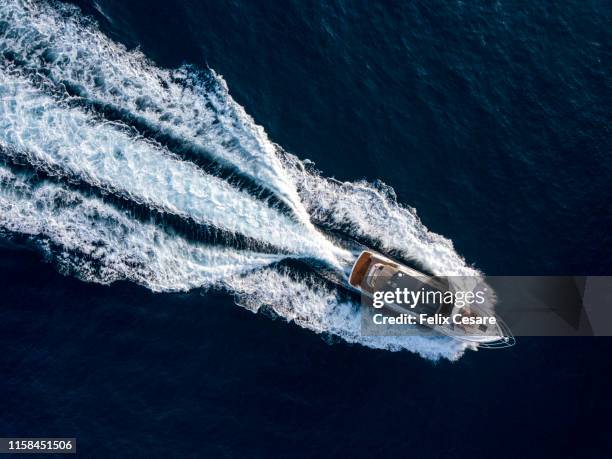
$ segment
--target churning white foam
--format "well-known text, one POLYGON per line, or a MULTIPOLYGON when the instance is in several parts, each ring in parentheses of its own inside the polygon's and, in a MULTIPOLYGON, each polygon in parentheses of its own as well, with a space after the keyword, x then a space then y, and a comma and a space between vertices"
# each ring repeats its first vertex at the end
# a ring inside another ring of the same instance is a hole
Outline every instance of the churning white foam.
POLYGON ((181 238, 167 233, 152 224, 135 220, 126 212, 122 212, 96 198, 88 197, 46 181, 35 185, 29 181, 30 177, 13 172, 0 165, 0 229, 36 238, 39 244, 60 266, 83 279, 107 284, 117 280, 129 280, 145 286, 154 291, 184 291, 195 288, 209 287, 230 276, 278 262, 284 256, 272 254, 265 254, 188 242, 181 238))
POLYGON ((357 182, 342 182, 324 177, 293 155, 287 154, 285 164, 297 186, 303 202, 314 221, 322 222, 328 227, 350 231, 353 236, 369 238, 378 242, 385 251, 399 251, 407 259, 412 259, 437 276, 480 276, 479 272, 466 264, 465 260, 455 251, 452 241, 428 230, 419 219, 414 209, 404 206, 397 202, 392 189, 382 184, 376 185, 363 181, 357 182))
MULTIPOLYGON (((129 51, 102 34, 91 20, 83 18, 76 7, 53 2, 45 3, 17 0, 0 6, 0 52, 12 55, 0 72, 0 144, 5 155, 15 155, 48 172, 75 176, 93 186, 119 194, 133 201, 277 246, 288 253, 325 259, 332 264, 348 257, 346 252, 334 246, 313 227, 309 219, 348 232, 355 238, 375 239, 384 251, 398 251, 438 275, 472 275, 478 273, 457 254, 449 240, 428 231, 412 209, 399 205, 388 190, 365 182, 341 183, 321 176, 293 155, 279 154, 280 150, 231 97, 221 76, 189 69, 167 70, 158 68, 137 51, 129 51), (106 121, 83 109, 74 108, 44 92, 47 84, 60 91, 64 83, 69 84, 78 97, 113 107, 214 156, 278 195, 300 217, 300 224, 260 200, 176 156, 153 140, 138 136, 127 126, 106 121)), ((341 299, 338 293, 315 277, 266 267, 283 256, 200 245, 171 234, 153 224, 139 221, 96 198, 88 197, 53 183, 33 184, 5 168, 0 168, 0 226, 9 231, 29 235, 48 244, 57 261, 83 278, 103 283, 126 278, 157 291, 188 289, 219 284, 235 292, 237 303, 254 311, 264 306, 286 319, 318 333, 330 334, 377 349, 410 350, 430 359, 458 357, 467 346, 443 337, 362 337, 357 306, 341 299)))
POLYGON ((436 360, 442 357, 452 360, 458 358, 469 345, 441 336, 363 336, 360 331, 361 326, 358 305, 342 300, 336 292, 330 290, 313 277, 296 280, 288 273, 272 269, 264 269, 256 272, 226 278, 224 283, 236 293, 236 302, 246 308, 255 312, 265 308, 284 318, 312 331, 337 336, 350 343, 356 343, 376 349, 382 349, 394 351, 409 350, 431 360, 436 360))
POLYGON ((154 142, 143 138, 134 138, 116 123, 104 122, 77 108, 68 108, 33 86, 24 78, 0 69, 0 145, 5 147, 6 153, 26 157, 30 163, 75 175, 93 185, 113 190, 134 200, 182 216, 187 216, 198 222, 267 242, 286 251, 330 260, 333 253, 332 246, 320 233, 295 221, 247 193, 236 189, 222 179, 205 173, 192 163, 181 160, 154 142))
POLYGON ((0 21, 5 21, 0 51, 9 49, 22 66, 38 71, 43 67, 48 78, 55 84, 69 83, 85 97, 129 112, 155 126, 157 130, 175 135, 202 148, 219 160, 234 166, 263 186, 277 193, 308 226, 310 222, 300 202, 294 186, 284 170, 273 145, 262 127, 255 124, 252 118, 230 97, 226 83, 211 70, 206 81, 188 67, 175 70, 167 70, 156 67, 140 51, 129 51, 100 32, 94 22, 83 18, 77 7, 59 3, 52 4, 18 0, 0 9, 0 21))
POLYGON ((30 175, 12 172, 4 166, 0 166, 0 229, 32 237, 48 256, 63 270, 85 280, 101 283, 109 283, 119 280, 129 280, 155 291, 184 291, 196 288, 223 287, 233 291, 238 304, 255 312, 265 307, 282 317, 312 331, 337 336, 348 342, 386 350, 410 350, 432 360, 443 358, 456 359, 466 346, 443 337, 370 337, 361 335, 357 305, 341 300, 337 293, 323 286, 315 276, 295 280, 289 273, 266 267, 283 259, 282 255, 256 253, 189 242, 180 237, 165 232, 154 224, 135 220, 125 211, 120 211, 97 198, 85 196, 75 191, 65 189, 54 183, 32 181, 30 175))

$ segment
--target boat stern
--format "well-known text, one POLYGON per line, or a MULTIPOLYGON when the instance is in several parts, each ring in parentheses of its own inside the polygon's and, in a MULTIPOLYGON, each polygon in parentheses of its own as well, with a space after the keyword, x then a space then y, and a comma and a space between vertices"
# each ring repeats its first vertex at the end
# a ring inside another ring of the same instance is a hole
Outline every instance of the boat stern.
POLYGON ((363 251, 359 256, 355 262, 351 271, 349 279, 349 284, 354 287, 361 290, 363 288, 362 284, 372 261, 372 256, 371 252, 367 251, 363 251))

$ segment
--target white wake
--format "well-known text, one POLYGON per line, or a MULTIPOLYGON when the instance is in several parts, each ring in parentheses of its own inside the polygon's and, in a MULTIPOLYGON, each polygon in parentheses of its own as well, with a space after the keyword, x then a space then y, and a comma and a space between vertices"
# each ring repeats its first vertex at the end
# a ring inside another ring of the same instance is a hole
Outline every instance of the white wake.
POLYGON ((305 222, 309 221, 297 195, 294 185, 286 174, 275 151, 265 132, 229 95, 224 79, 213 77, 205 81, 187 67, 176 70, 167 70, 156 67, 138 51, 127 51, 123 46, 112 41, 99 31, 96 24, 82 17, 78 8, 64 4, 46 4, 19 0, 1 8, 0 19, 6 21, 2 49, 8 49, 26 67, 37 72, 44 68, 49 79, 56 84, 69 83, 88 99, 104 103, 121 110, 126 110, 154 125, 159 131, 170 133, 201 147, 216 158, 238 168, 263 186, 274 190, 305 222))
POLYGON ((53 258, 63 268, 85 280, 107 283, 119 280, 129 280, 145 286, 154 291, 184 291, 189 289, 210 287, 237 273, 243 273, 280 261, 284 256, 271 254, 264 254, 198 244, 168 234, 151 223, 143 223, 135 220, 126 212, 121 212, 98 199, 81 195, 52 183, 32 183, 33 176, 15 173, 0 165, 0 230, 35 237, 47 255, 53 258))
POLYGON ((264 307, 280 316, 310 330, 374 348, 412 351, 430 359, 459 357, 466 346, 443 337, 369 337, 360 335, 358 306, 344 300, 339 292, 313 274, 307 275, 274 265, 286 257, 318 259, 337 267, 351 263, 353 255, 335 245, 314 226, 313 221, 331 230, 340 229, 357 239, 374 240, 383 251, 395 251, 439 275, 468 275, 477 273, 455 251, 451 241, 426 229, 413 210, 397 203, 390 190, 364 182, 342 183, 323 177, 294 156, 282 151, 230 96, 226 82, 212 71, 183 68, 175 70, 160 69, 137 51, 130 51, 109 39, 75 7, 63 4, 18 0, 0 3, 0 51, 6 58, 0 68, 0 154, 58 179, 45 181, 3 165, 0 170, 0 229, 32 238, 61 268, 86 280, 106 283, 125 278, 156 291, 186 290, 221 286, 235 293, 237 303, 255 312, 264 307), (93 187, 145 206, 277 247, 278 255, 208 245, 187 240, 152 222, 139 220, 102 199, 76 191, 68 182, 75 177, 93 187), (240 172, 271 192, 291 208, 297 219, 198 167, 157 142, 139 134, 129 124, 130 118, 168 135, 240 172), (125 124, 107 121, 77 101, 94 102, 128 115, 125 124))
POLYGON ((25 78, 0 70, 0 146, 4 147, 5 154, 26 158, 29 162, 54 171, 59 170, 69 175, 74 175, 90 184, 125 195, 137 202, 141 202, 177 215, 187 216, 198 222, 267 242, 291 253, 328 259, 335 249, 321 234, 296 222, 247 193, 236 189, 220 178, 204 173, 191 163, 180 159, 154 142, 131 135, 117 123, 104 122, 79 109, 67 108, 29 83, 25 78))

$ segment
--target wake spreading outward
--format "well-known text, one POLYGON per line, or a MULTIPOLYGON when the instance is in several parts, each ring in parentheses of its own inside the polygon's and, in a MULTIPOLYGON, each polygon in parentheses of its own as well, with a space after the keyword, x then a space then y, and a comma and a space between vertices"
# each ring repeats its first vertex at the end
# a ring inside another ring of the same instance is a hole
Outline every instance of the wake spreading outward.
POLYGON ((322 266, 341 277, 354 260, 359 242, 367 242, 384 251, 392 251, 437 275, 467 275, 476 274, 454 250, 450 241, 425 229, 413 210, 397 204, 391 190, 365 182, 343 183, 322 177, 316 170, 271 142, 265 133, 230 96, 225 81, 212 70, 187 67, 174 70, 159 69, 138 51, 129 51, 108 38, 75 7, 63 4, 0 0, 0 168, 0 234, 22 240, 40 249, 61 270, 89 281, 108 283, 121 279, 133 281, 155 291, 183 291, 193 289, 223 289, 233 294, 238 304, 255 312, 264 307, 304 328, 375 348, 412 351, 430 359, 459 357, 467 345, 441 337, 369 337, 360 335, 358 304, 313 267, 322 266))

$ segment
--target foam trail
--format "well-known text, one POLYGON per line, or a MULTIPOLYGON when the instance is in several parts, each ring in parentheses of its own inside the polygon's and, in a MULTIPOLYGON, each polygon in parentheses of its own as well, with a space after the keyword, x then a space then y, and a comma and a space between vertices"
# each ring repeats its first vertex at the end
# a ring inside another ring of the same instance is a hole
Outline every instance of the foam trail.
POLYGON ((246 272, 282 260, 282 255, 264 254, 203 245, 186 241, 178 237, 168 234, 151 224, 136 221, 125 212, 120 211, 98 199, 84 196, 76 192, 66 190, 53 183, 31 184, 28 175, 15 173, 0 165, 0 230, 26 235, 35 238, 48 256, 53 258, 63 270, 76 274, 80 278, 101 283, 108 283, 118 280, 129 280, 155 291, 186 291, 194 288, 211 287, 228 276, 246 272))
POLYGON ((12 58, 25 68, 45 74, 55 85, 68 83, 85 98, 129 112, 155 127, 158 131, 170 133, 197 145, 219 160, 234 166, 264 187, 272 190, 291 207, 306 226, 312 225, 293 184, 285 172, 273 145, 264 130, 230 97, 226 83, 212 71, 204 78, 187 67, 176 70, 165 70, 156 67, 137 51, 128 51, 121 45, 113 42, 99 31, 96 24, 83 18, 77 7, 55 2, 49 4, 18 0, 0 9, 1 33, 0 51, 9 51, 12 58))
POLYGON ((450 240, 428 230, 419 219, 414 209, 403 206, 396 201, 393 190, 383 184, 374 185, 365 181, 357 182, 341 182, 323 177, 316 171, 292 155, 286 154, 286 168, 292 175, 304 203, 314 221, 324 223, 327 227, 346 230, 348 227, 353 236, 374 239, 387 251, 395 250, 401 252, 405 258, 414 260, 436 275, 445 276, 480 276, 479 272, 466 264, 465 260, 456 252, 450 240))
POLYGON ((81 110, 67 108, 34 87, 25 79, 0 70, 0 143, 8 151, 27 157, 30 162, 49 168, 57 168, 78 176, 90 184, 122 193, 139 202, 143 202, 179 215, 188 216, 196 221, 267 242, 291 253, 303 254, 331 261, 333 246, 322 235, 299 224, 246 193, 238 190, 219 178, 204 173, 191 163, 179 160, 159 145, 141 138, 134 138, 114 123, 102 122, 81 110))
MULTIPOLYGON (((345 261, 349 258, 313 228, 310 218, 332 230, 339 229, 359 240, 375 240, 383 251, 399 251, 437 275, 478 275, 453 248, 452 242, 427 230, 413 210, 397 203, 391 189, 366 183, 342 183, 323 177, 294 156, 282 152, 231 97, 221 76, 189 69, 167 70, 157 68, 139 52, 130 52, 103 35, 92 21, 81 17, 78 8, 51 1, 47 3, 17 0, 9 3, 0 0, 0 51, 6 58, 0 84, 3 98, 0 110, 0 144, 8 148, 7 153, 24 156, 38 168, 77 176, 91 184, 156 208, 273 244, 289 253, 345 261), (42 91, 56 92, 65 85, 82 101, 108 106, 182 140, 186 146, 200 147, 219 160, 232 165, 258 183, 280 195, 301 219, 300 224, 220 179, 207 175, 194 165, 175 156, 155 142, 136 137, 120 124, 104 122, 86 111, 68 107, 42 91), (25 75, 35 78, 37 87, 25 75)), ((458 358, 467 346, 442 337, 369 337, 360 335, 357 306, 342 300, 339 293, 302 274, 260 267, 275 259, 248 252, 225 251, 217 258, 179 238, 163 239, 159 247, 152 241, 171 236, 157 235, 155 225, 143 226, 122 214, 126 222, 104 207, 108 224, 98 226, 101 240, 115 241, 110 235, 134 224, 134 241, 126 247, 117 242, 117 252, 102 257, 103 276, 99 272, 98 263, 89 263, 89 254, 96 256, 97 237, 83 231, 70 231, 72 223, 55 223, 61 230, 48 233, 42 222, 60 212, 66 220, 91 217, 104 202, 85 200, 88 204, 73 215, 50 207, 50 196, 70 203, 73 192, 51 184, 32 189, 16 202, 13 194, 23 187, 13 180, 3 191, 6 230, 32 235, 64 248, 61 257, 79 276, 99 281, 127 278, 156 290, 168 290, 174 283, 181 290, 208 283, 208 270, 214 271, 217 262, 229 269, 213 278, 235 293, 238 303, 254 311, 266 306, 283 317, 317 333, 338 335, 347 341, 381 349, 413 351, 427 358, 458 358), (182 255, 176 265, 171 265, 174 250, 182 255), (35 215, 40 206, 54 210, 35 215), (118 254, 129 253, 126 264, 118 254), (142 247, 136 244, 144 232, 142 247), (74 256, 74 251, 88 256, 74 256)), ((85 227, 80 219, 73 227, 85 227)))
POLYGON ((295 280, 288 273, 265 267, 281 260, 283 256, 242 251, 193 243, 165 232, 153 224, 136 221, 126 212, 122 212, 99 199, 86 196, 53 183, 31 181, 31 175, 13 172, 0 164, 0 234, 7 231, 31 237, 49 258, 57 264, 61 271, 76 275, 83 280, 107 284, 119 280, 129 280, 155 291, 185 291, 195 288, 210 288, 225 287, 235 293, 237 303, 255 312, 264 306, 282 317, 314 332, 335 335, 351 343, 356 343, 377 349, 408 350, 435 361, 440 358, 457 359, 467 347, 443 337, 369 337, 360 335, 357 305, 342 301, 336 293, 318 284, 317 278, 295 280))
POLYGON ((295 280, 288 273, 266 268, 253 273, 231 276, 223 281, 236 294, 236 302, 255 313, 264 307, 289 321, 312 331, 337 336, 350 343, 354 343, 377 349, 396 351, 407 350, 432 360, 443 358, 454 360, 460 357, 470 345, 440 336, 363 336, 360 332, 360 317, 357 305, 341 300, 336 293, 319 284, 315 278, 295 280))

